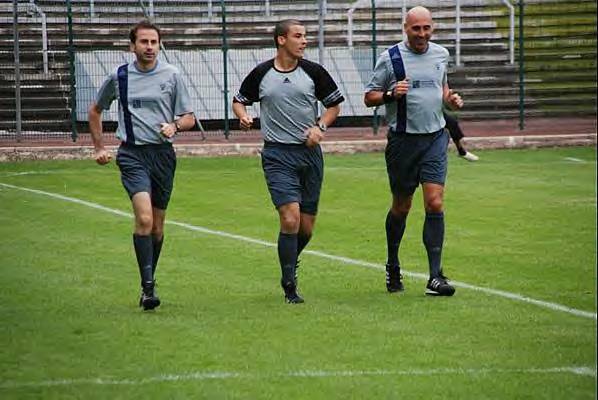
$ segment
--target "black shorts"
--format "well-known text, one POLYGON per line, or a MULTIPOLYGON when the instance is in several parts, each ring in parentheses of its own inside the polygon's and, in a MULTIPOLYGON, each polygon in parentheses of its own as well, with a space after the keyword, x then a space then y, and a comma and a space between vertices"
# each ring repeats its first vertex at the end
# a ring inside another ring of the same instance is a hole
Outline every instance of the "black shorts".
POLYGON ((299 203, 301 213, 317 215, 318 206, 323 178, 323 157, 320 145, 310 148, 302 144, 282 144, 265 142, 261 155, 264 173, 273 204, 278 208, 283 205, 295 202, 299 203))
POLYGON ((386 163, 391 191, 395 196, 404 195, 412 195, 421 183, 435 183, 444 185, 447 172, 447 151, 449 136, 443 128, 437 132, 428 134, 398 134, 390 132, 385 152, 386 163))
POLYGON ((173 188, 173 184, 176 167, 176 155, 171 143, 165 143, 163 144, 133 145, 127 145, 123 144, 119 147, 116 158, 116 162, 120 170, 122 183, 131 199, 136 193, 143 192, 150 193, 152 206, 159 209, 166 210, 170 199, 173 188))

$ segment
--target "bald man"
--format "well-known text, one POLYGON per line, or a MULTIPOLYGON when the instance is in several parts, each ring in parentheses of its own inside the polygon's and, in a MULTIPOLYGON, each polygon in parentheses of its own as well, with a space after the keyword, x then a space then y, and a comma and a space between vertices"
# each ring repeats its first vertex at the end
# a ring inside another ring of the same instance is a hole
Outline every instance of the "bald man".
POLYGON ((404 30, 408 39, 385 50, 377 60, 371 79, 367 85, 364 100, 367 107, 384 105, 389 128, 385 156, 392 198, 392 203, 385 222, 387 243, 386 284, 388 292, 398 292, 404 290, 400 269, 399 250, 415 190, 421 184, 426 214, 423 229, 423 242, 427 252, 429 264, 429 279, 426 286, 426 294, 437 296, 452 296, 455 290, 443 273, 441 258, 444 236, 444 219, 443 198, 447 167, 447 149, 449 137, 444 128, 443 104, 452 109, 462 108, 463 102, 461 97, 449 88, 447 78, 448 51, 443 47, 430 41, 434 28, 432 16, 428 9, 419 6, 410 9, 404 22, 404 30))

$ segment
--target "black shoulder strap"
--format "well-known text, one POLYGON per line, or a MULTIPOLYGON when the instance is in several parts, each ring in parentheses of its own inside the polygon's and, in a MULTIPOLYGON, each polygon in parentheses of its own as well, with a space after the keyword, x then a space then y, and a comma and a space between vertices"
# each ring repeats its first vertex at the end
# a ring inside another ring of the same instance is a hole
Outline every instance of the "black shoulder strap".
POLYGON ((398 44, 389 48, 389 53, 391 60, 395 76, 397 81, 401 81, 405 79, 405 71, 402 57, 399 49, 398 44))
MULTIPOLYGON (((400 50, 398 44, 397 44, 388 49, 395 77, 398 82, 404 80, 406 77, 404 65, 400 50)), ((404 133, 406 130, 406 121, 407 113, 406 94, 397 100, 396 131, 398 133, 404 133)))
POLYGON ((131 144, 135 144, 135 139, 133 131, 131 116, 128 106, 128 64, 124 64, 119 67, 117 71, 120 101, 123 112, 126 135, 126 143, 131 144))

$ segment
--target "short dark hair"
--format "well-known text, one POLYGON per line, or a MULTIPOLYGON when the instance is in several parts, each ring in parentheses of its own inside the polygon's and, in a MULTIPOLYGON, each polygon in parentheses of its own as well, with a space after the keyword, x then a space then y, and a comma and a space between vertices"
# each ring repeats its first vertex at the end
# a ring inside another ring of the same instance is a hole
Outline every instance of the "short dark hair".
POLYGON ((136 41, 137 35, 137 31, 141 29, 147 29, 154 30, 156 31, 158 35, 159 41, 161 41, 161 32, 159 28, 150 21, 148 20, 143 20, 139 22, 130 30, 130 32, 129 36, 130 42, 134 44, 136 41))
POLYGON ((279 22, 275 25, 274 32, 274 40, 276 48, 279 47, 277 39, 280 36, 286 36, 289 31, 290 27, 295 25, 304 26, 304 25, 301 21, 294 19, 287 19, 279 22))

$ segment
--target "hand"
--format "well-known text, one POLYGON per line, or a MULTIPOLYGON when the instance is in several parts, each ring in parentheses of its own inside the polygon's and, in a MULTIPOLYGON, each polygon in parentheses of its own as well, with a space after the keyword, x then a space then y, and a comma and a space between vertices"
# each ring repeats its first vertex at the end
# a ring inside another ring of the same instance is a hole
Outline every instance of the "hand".
POLYGON ((447 97, 447 102, 453 109, 458 108, 462 108, 462 107, 464 103, 460 95, 452 90, 451 88, 447 97))
POLYGON ((397 99, 403 96, 408 92, 410 84, 409 82, 409 78, 405 78, 404 80, 397 82, 393 92, 394 95, 397 99))
POLYGON ((245 117, 240 118, 239 123, 242 130, 249 130, 251 127, 253 123, 253 119, 251 116, 247 115, 243 116, 245 117))
POLYGON ((160 125, 161 126, 160 133, 164 136, 168 138, 172 137, 177 133, 177 129, 175 123, 169 123, 165 122, 160 125))
POLYGON ((100 148, 95 150, 95 154, 94 157, 96 162, 100 165, 104 165, 109 163, 112 158, 111 154, 104 148, 102 147, 100 148))
POLYGON ((320 128, 317 126, 313 126, 306 130, 306 146, 309 147, 313 147, 319 144, 324 137, 324 135, 320 128))

